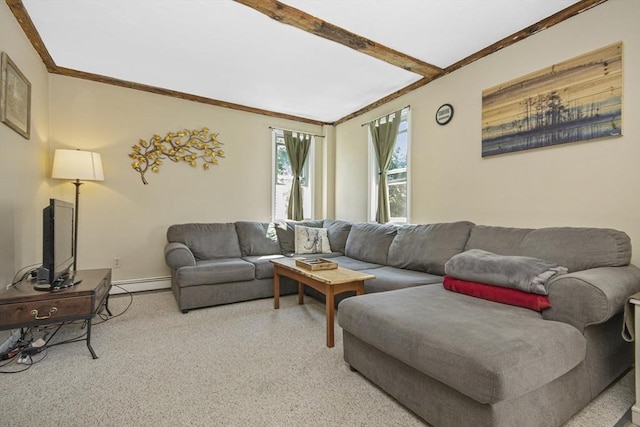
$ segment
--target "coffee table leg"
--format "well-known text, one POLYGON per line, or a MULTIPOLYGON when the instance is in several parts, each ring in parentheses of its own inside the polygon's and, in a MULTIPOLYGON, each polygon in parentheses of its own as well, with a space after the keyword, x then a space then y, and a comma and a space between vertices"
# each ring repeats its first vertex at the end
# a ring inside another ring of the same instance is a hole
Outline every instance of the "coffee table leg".
POLYGON ((298 303, 299 305, 303 305, 304 303, 304 285, 300 282, 298 282, 298 303))
POLYGON ((276 267, 274 270, 274 309, 279 309, 280 284, 280 277, 276 267))
POLYGON ((327 347, 334 348, 334 290, 332 286, 327 286, 326 297, 326 323, 327 347))

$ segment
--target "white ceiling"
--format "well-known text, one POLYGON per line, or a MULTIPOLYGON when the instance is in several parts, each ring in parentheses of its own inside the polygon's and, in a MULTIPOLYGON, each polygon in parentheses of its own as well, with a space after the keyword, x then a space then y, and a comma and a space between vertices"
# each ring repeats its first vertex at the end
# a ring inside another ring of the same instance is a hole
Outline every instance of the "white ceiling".
MULTIPOLYGON (((421 79, 420 75, 404 70, 341 45, 278 22, 244 5, 228 0, 23 0, 24 5, 54 62, 57 66, 275 112, 331 123, 421 79)), ((282 2, 378 43, 442 68, 446 67, 577 2, 573 0, 286 0, 282 2)))

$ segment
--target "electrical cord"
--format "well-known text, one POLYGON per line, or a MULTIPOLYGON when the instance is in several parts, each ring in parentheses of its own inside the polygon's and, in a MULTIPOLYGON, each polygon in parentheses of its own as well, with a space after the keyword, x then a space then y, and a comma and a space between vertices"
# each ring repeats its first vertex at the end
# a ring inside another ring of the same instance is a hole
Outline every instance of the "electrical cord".
POLYGON ((20 349, 20 351, 11 357, 7 362, 0 364, 0 374, 11 374, 23 372, 29 369, 33 365, 45 359, 48 353, 46 345, 36 352, 28 354, 25 354, 31 342, 22 341, 20 345, 15 347, 20 349), (1 369, 13 364, 20 364, 24 365, 22 368, 13 370, 5 370, 1 369), (35 355, 41 355, 41 357, 33 359, 35 355))
POLYGON ((101 320, 100 322, 93 323, 94 326, 104 323, 109 320, 111 320, 120 316, 127 312, 131 306, 133 302, 133 293, 118 285, 112 285, 112 287, 117 287, 129 296, 129 300, 128 304, 124 309, 124 310, 117 314, 110 316, 106 315, 102 312, 98 314, 101 320))
POLYGON ((7 285, 7 290, 23 281, 30 275, 38 269, 36 267, 42 264, 31 264, 20 269, 14 276, 11 284, 7 285), (17 279, 19 275, 21 279, 17 279), (23 274, 20 276, 21 272, 23 274))

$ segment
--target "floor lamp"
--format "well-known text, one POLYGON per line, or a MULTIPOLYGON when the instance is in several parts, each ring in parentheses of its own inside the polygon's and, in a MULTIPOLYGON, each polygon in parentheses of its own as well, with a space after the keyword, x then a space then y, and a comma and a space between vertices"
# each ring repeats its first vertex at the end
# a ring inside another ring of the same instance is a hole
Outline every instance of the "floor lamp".
POLYGON ((104 177, 101 160, 101 157, 99 153, 85 151, 64 149, 55 149, 52 171, 52 178, 57 179, 73 180, 75 187, 75 207, 74 230, 74 240, 73 244, 74 260, 73 269, 77 272, 77 262, 78 254, 77 250, 78 234, 79 196, 79 188, 82 183, 80 180, 87 181, 103 181, 104 177))

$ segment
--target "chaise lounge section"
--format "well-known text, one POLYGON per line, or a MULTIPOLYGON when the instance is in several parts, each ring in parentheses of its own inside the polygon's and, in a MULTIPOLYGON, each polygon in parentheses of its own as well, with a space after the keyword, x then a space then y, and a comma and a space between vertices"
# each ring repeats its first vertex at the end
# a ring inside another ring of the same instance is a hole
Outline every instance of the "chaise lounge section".
POLYGON ((474 226, 464 250, 478 249, 505 256, 524 256, 547 260, 567 267, 569 272, 552 277, 547 284, 550 307, 539 311, 487 300, 447 290, 442 286, 422 286, 347 299, 340 304, 339 322, 343 329, 344 357, 348 364, 434 426, 559 426, 582 408, 613 381, 631 367, 633 350, 621 337, 623 305, 629 296, 640 290, 640 269, 629 264, 631 252, 629 237, 622 232, 605 229, 553 228, 535 230, 480 226, 474 226))

